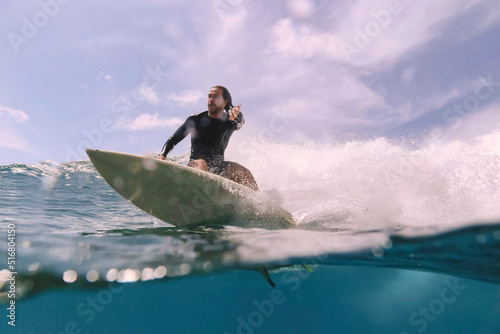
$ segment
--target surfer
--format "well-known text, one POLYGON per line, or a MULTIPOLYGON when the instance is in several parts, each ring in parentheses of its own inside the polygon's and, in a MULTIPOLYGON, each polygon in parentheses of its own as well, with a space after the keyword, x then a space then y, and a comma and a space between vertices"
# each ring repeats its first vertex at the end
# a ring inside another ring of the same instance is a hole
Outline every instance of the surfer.
POLYGON ((208 110, 200 113, 189 116, 187 119, 166 142, 158 158, 165 160, 167 156, 175 146, 189 134, 191 134, 191 150, 190 159, 188 166, 198 169, 216 174, 246 186, 254 190, 258 190, 258 186, 252 174, 248 169, 237 163, 224 160, 224 153, 233 132, 240 129, 244 123, 244 117, 240 110, 242 105, 233 106, 231 96, 227 88, 220 86, 213 86, 208 93, 208 110))

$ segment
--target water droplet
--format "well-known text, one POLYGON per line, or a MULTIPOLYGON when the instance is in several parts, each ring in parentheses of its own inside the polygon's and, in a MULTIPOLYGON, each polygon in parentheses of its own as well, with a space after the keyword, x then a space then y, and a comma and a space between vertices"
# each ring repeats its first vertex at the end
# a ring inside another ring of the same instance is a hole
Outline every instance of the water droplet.
POLYGON ((142 280, 144 281, 149 280, 155 279, 155 271, 151 268, 144 268, 142 272, 141 279, 142 280))
POLYGON ((180 275, 188 275, 191 271, 191 266, 189 264, 185 263, 183 264, 181 264, 180 269, 180 275))
POLYGON ((106 279, 108 282, 112 282, 116 280, 117 279, 118 271, 117 269, 113 268, 111 269, 110 269, 106 275, 106 279))
POLYGON ((157 163, 156 159, 152 158, 147 158, 142 161, 142 164, 145 169, 151 171, 153 171, 157 169, 157 163))
POLYGON ((135 282, 140 279, 141 273, 139 270, 130 269, 126 269, 121 271, 120 271, 117 276, 117 281, 120 282, 135 282))
POLYGON ((72 283, 76 281, 77 277, 77 275, 76 271, 72 270, 67 270, 63 275, 63 280, 68 283, 72 283))
POLYGON ((167 272, 167 268, 164 266, 160 266, 156 268, 154 274, 156 278, 162 278, 166 276, 167 272))
POLYGON ((375 246, 372 250, 373 255, 377 257, 382 257, 384 253, 384 249, 380 246, 375 246))
POLYGON ((208 261, 203 264, 203 270, 207 273, 212 271, 214 267, 212 263, 209 261, 208 261))
POLYGON ((119 177, 115 177, 113 180, 113 187, 115 188, 122 189, 124 186, 124 182, 123 178, 119 177))
POLYGON ((30 264, 28 268, 28 269, 30 272, 34 272, 38 271, 40 264, 39 262, 35 262, 37 263, 30 264))
POLYGON ((486 236, 482 235, 477 235, 476 238, 477 243, 482 244, 483 244, 487 243, 487 239, 486 236))
POLYGON ((382 247, 385 249, 391 249, 393 244, 391 240, 389 239, 385 240, 382 244, 382 247))
POLYGON ((99 277, 99 273, 95 270, 91 270, 87 273, 86 278, 88 282, 93 282, 97 281, 99 277))

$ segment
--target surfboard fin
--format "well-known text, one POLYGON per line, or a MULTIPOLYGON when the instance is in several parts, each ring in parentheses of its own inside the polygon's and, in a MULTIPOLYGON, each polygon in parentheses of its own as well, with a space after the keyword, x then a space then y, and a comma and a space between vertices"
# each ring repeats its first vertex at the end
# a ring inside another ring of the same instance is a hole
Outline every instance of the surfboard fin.
POLYGON ((260 266, 259 271, 267 282, 273 287, 273 288, 277 286, 276 285, 272 280, 270 277, 268 272, 266 268, 260 266))
POLYGON ((303 267, 308 271, 312 273, 313 271, 313 269, 308 265, 302 264, 303 267))

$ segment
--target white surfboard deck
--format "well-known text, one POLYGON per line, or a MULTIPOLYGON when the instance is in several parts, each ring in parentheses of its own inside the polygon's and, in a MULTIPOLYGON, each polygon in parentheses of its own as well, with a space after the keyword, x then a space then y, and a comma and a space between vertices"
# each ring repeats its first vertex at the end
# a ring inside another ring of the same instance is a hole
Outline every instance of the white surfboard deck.
POLYGON ((259 192, 219 176, 183 165, 163 160, 131 154, 99 150, 87 149, 87 153, 95 167, 108 184, 112 187, 122 196, 144 211, 166 222, 176 226, 205 225, 234 225, 269 228, 287 228, 295 225, 291 214, 281 207, 271 201, 259 192))

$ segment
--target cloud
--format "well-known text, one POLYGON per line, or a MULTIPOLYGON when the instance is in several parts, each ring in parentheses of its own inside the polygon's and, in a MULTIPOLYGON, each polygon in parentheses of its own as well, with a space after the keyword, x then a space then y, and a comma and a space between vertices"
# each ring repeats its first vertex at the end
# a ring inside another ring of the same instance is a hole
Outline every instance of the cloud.
MULTIPOLYGON (((203 103, 209 86, 221 83, 229 88, 236 103, 242 103, 247 122, 245 128, 273 128, 274 110, 286 111, 290 117, 289 128, 281 133, 285 139, 299 133, 305 136, 316 136, 320 124, 328 133, 376 131, 383 133, 432 111, 443 108, 473 91, 474 87, 467 83, 479 73, 496 72, 493 68, 496 60, 493 27, 500 22, 495 1, 464 0, 416 1, 400 1, 400 7, 390 8, 391 0, 360 1, 340 0, 333 1, 297 0, 272 1, 216 0, 205 2, 148 0, 144 3, 91 2, 70 7, 54 23, 54 34, 39 35, 40 43, 29 44, 30 51, 44 67, 30 67, 28 63, 14 62, 6 81, 16 79, 24 68, 38 79, 11 92, 23 99, 26 91, 38 91, 44 99, 30 99, 26 102, 42 105, 40 110, 62 111, 75 110, 75 103, 92 112, 87 118, 98 118, 99 100, 107 108, 112 94, 124 87, 135 87, 121 95, 126 99, 127 119, 118 122, 123 130, 136 131, 175 126, 182 122, 174 116, 185 119, 183 105, 192 110, 203 103), (91 95, 80 94, 81 100, 71 98, 70 105, 54 105, 64 100, 48 98, 56 91, 62 96, 72 96, 65 79, 53 75, 47 77, 46 70, 58 67, 57 73, 70 77, 81 77, 83 73, 91 73, 92 82, 104 85, 111 81, 113 86, 91 95), (157 86, 140 85, 140 76, 148 76, 160 59, 165 61, 158 72, 163 75, 157 86), (61 57, 47 54, 51 35, 61 57), (161 113, 166 104, 173 113, 161 113), (462 52, 469 46, 473 53, 462 52), (88 26, 89 18, 94 18, 92 25, 88 26), (347 43, 353 50, 343 48, 347 43), (101 14, 95 18, 96 9, 101 14)), ((0 121, 23 122, 24 116, 1 110, 0 121)), ((437 121, 429 117, 422 120, 422 127, 437 121)), ((54 119, 49 125, 59 127, 58 120, 54 119)), ((252 131, 245 131, 241 134, 253 135, 252 131)))
POLYGON ((482 107, 480 106, 477 112, 468 114, 466 113, 459 118, 456 118, 454 122, 444 129, 444 134, 438 139, 450 141, 458 140, 466 142, 481 142, 488 145, 490 148, 500 154, 500 101, 497 100, 486 106, 482 107))
POLYGON ((487 134, 481 137, 480 140, 481 144, 496 154, 500 157, 500 128, 498 131, 493 133, 487 134))
POLYGON ((37 154, 36 150, 32 148, 32 145, 26 140, 22 134, 22 131, 17 130, 15 125, 12 122, 19 124, 27 122, 29 118, 25 112, 1 105, 0 106, 0 130, 1 134, 0 139, 0 147, 19 151, 31 154, 37 154))
POLYGON ((419 96, 419 98, 407 102, 406 106, 402 105, 400 108, 406 108, 405 116, 401 121, 410 122, 416 120, 422 117, 427 119, 431 118, 441 126, 445 126, 451 124, 455 127, 462 123, 465 118, 475 113, 480 112, 491 104, 496 103, 495 99, 498 94, 498 88, 499 84, 495 76, 491 74, 477 76, 454 81, 450 86, 445 88, 441 87, 431 91, 429 94, 419 96))
POLYGON ((301 20, 309 19, 313 15, 315 8, 314 4, 310 1, 306 0, 292 0, 287 2, 286 7, 289 13, 295 18, 301 20))
POLYGON ((39 152, 33 148, 31 144, 25 139, 14 131, 7 129, 1 129, 2 133, 0 141, 0 147, 19 151, 35 155, 39 155, 39 152))
POLYGON ((275 52, 280 53, 284 56, 293 56, 308 59, 313 57, 319 54, 342 62, 343 57, 342 53, 338 46, 341 42, 338 36, 333 33, 319 31, 307 26, 301 26, 297 27, 291 19, 287 18, 276 22, 271 29, 271 41, 267 52, 275 52))
POLYGON ((183 122, 182 118, 176 117, 160 118, 158 114, 151 114, 143 113, 135 119, 131 121, 124 120, 120 122, 117 126, 118 129, 122 129, 136 131, 146 130, 150 130, 169 127, 173 127, 181 125, 183 122))
POLYGON ((451 76, 437 75, 444 51, 458 43, 473 39, 485 31, 499 24, 499 11, 492 2, 456 0, 443 0, 438 3, 429 1, 338 1, 333 5, 323 4, 310 13, 311 20, 300 20, 287 8, 292 17, 282 16, 269 23, 267 44, 263 50, 265 70, 255 86, 254 96, 279 96, 273 101, 267 101, 267 110, 283 107, 293 113, 298 123, 297 130, 310 134, 315 122, 321 121, 321 125, 328 129, 359 130, 370 130, 391 129, 421 117, 475 91, 477 84, 470 75, 459 69, 451 76), (400 67, 407 61, 411 61, 412 67, 400 67), (421 58, 426 61, 424 70, 421 58))
POLYGON ((161 99, 158 97, 158 93, 155 89, 155 88, 144 83, 142 83, 138 88, 137 90, 138 100, 142 101, 144 100, 152 105, 157 105, 161 99))
MULTIPOLYGON (((450 44, 471 38, 488 28, 498 25, 498 10, 492 10, 480 0, 446 0, 435 2, 428 1, 401 2, 403 1, 370 1, 342 2, 336 3, 329 20, 313 27, 309 25, 296 22, 289 18, 280 19, 271 28, 270 50, 284 55, 306 58, 311 58, 319 55, 350 66, 376 68, 395 63, 408 56, 410 52, 440 37, 451 27, 461 30, 443 43, 450 44), (465 22, 462 15, 473 10, 477 12, 468 16, 465 22)), ((290 1, 288 7, 294 3, 303 1, 290 1)))
POLYGON ((105 81, 106 83, 110 83, 112 81, 112 77, 108 74, 103 73, 105 72, 99 71, 97 75, 94 78, 98 81, 105 81))
POLYGON ((0 105, 0 116, 8 116, 5 118, 9 119, 13 119, 16 123, 20 123, 25 122, 29 119, 28 115, 24 112, 20 110, 13 109, 2 105, 0 105))
POLYGON ((205 95, 199 91, 195 90, 186 90, 181 92, 178 94, 174 93, 166 96, 166 101, 167 103, 171 102, 179 104, 182 106, 197 102, 205 95))

